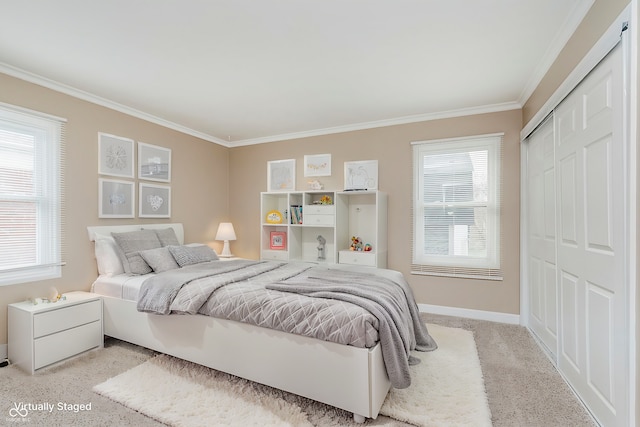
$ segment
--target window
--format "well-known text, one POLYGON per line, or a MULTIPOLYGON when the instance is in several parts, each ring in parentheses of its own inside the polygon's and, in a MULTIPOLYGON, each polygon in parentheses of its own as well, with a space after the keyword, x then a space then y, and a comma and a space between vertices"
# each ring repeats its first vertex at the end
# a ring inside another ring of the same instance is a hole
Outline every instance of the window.
POLYGON ((476 137, 419 142, 413 144, 414 165, 414 198, 413 221, 414 225, 412 273, 501 279, 500 264, 500 172, 502 134, 476 137))
POLYGON ((0 103, 0 285, 5 285, 61 277, 62 251, 61 233, 62 211, 62 169, 64 120, 0 103))

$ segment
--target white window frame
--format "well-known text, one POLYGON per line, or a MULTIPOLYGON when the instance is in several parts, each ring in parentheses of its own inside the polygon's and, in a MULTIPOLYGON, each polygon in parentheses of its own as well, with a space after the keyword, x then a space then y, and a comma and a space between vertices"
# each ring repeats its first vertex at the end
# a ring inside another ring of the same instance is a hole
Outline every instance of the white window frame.
MULTIPOLYGON (((36 202, 36 239, 35 262, 18 265, 0 267, 0 286, 52 279, 61 277, 62 258, 63 248, 61 231, 63 218, 63 185, 62 163, 64 155, 64 119, 6 104, 0 102, 0 128, 17 132, 24 132, 35 136, 34 160, 35 166, 33 180, 37 189, 35 194, 28 196, 11 194, 11 192, 0 193, 0 200, 16 201, 23 200, 36 202)), ((0 144, 0 156, 3 149, 0 144)), ((8 248, 0 248, 0 252, 8 248)))
POLYGON ((501 167, 501 149, 503 134, 486 135, 415 142, 413 144, 414 178, 414 187, 412 269, 412 274, 430 274, 450 276, 483 277, 501 279, 500 267, 501 261, 500 244, 501 240, 500 221, 501 167), (487 256, 483 258, 457 255, 430 255, 424 253, 424 211, 425 207, 444 206, 444 203, 424 203, 424 157, 431 155, 469 152, 487 149, 488 155, 487 162, 488 186, 488 199, 486 203, 472 202, 464 203, 464 207, 487 206, 487 232, 486 236, 487 256))

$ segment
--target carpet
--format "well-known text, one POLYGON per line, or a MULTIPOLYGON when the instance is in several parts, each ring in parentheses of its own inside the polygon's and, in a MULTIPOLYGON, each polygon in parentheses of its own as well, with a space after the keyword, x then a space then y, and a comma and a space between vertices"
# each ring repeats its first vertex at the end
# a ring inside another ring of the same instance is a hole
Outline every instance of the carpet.
MULTIPOLYGON (((315 406, 301 404, 305 399, 169 356, 160 355, 94 387, 94 391, 132 409, 171 426, 199 426, 206 420, 207 425, 225 426, 262 426, 266 425, 291 426, 308 426, 324 424, 323 417, 308 413, 315 406)), ((397 420, 424 427, 447 426, 491 426, 491 417, 473 334, 469 331, 429 324, 429 330, 439 346, 438 350, 428 353, 415 352, 423 362, 412 367, 412 386, 406 389, 391 390, 381 409, 381 414, 397 420)), ((346 413, 343 422, 351 422, 346 413)))

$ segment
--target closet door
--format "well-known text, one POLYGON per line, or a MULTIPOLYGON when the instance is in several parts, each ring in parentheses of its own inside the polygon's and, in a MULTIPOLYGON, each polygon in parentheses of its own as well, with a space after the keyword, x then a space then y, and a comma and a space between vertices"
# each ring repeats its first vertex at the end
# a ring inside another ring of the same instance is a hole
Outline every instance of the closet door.
POLYGON ((527 174, 528 260, 528 275, 530 308, 529 313, 529 325, 555 359, 557 355, 558 317, 558 297, 556 263, 555 180, 553 119, 547 119, 527 141, 527 174))
POLYGON ((626 248, 625 237, 626 183, 624 161, 622 55, 618 45, 555 110, 556 130, 556 161, 558 217, 557 255, 559 294, 559 347, 558 364, 560 369, 603 426, 624 426, 628 418, 628 383, 629 351, 625 340, 629 336, 626 303, 628 280, 625 270, 626 248))

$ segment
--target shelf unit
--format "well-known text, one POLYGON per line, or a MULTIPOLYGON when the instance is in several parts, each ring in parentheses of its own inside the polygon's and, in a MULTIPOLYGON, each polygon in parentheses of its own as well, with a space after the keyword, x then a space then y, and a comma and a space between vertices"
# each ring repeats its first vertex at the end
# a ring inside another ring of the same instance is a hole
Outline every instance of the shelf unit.
POLYGON ((355 264, 386 268, 387 244, 387 194, 377 191, 338 192, 332 191, 306 191, 302 192, 261 192, 261 259, 281 261, 301 261, 355 264), (352 236, 360 236, 365 243, 370 243, 374 249, 370 252, 361 252, 349 251, 352 236), (273 232, 284 233, 285 238, 283 247, 277 249, 271 248, 271 237, 273 232), (267 222, 267 214, 273 211, 279 212, 282 218, 282 223, 275 224, 267 222), (322 236, 326 240, 323 260, 319 258, 318 236, 322 236), (323 196, 331 197, 333 204, 318 204, 323 196))

